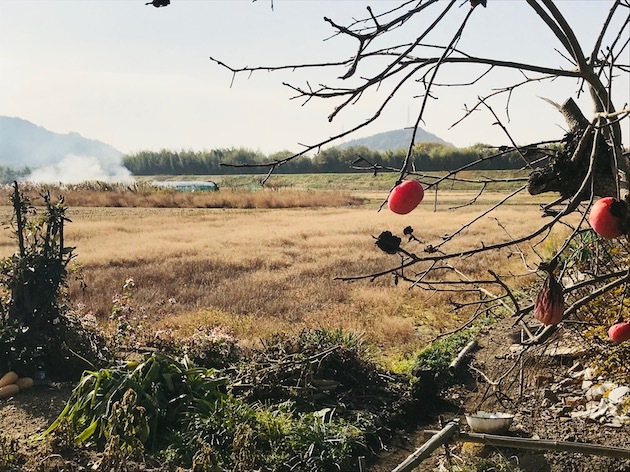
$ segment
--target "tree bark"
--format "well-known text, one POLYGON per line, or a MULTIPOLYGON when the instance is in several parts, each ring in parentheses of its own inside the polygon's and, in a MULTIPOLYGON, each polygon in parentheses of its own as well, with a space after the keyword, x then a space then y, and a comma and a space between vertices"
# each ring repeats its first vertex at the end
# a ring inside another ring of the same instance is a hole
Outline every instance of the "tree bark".
POLYGON ((541 168, 534 170, 530 175, 528 181, 528 192, 532 195, 536 195, 549 192, 558 192, 565 200, 574 196, 578 191, 583 181, 587 177, 591 159, 594 159, 594 170, 592 178, 593 185, 587 185, 578 197, 580 201, 591 200, 591 186, 596 197, 614 196, 618 194, 620 176, 615 162, 615 150, 609 144, 602 133, 595 130, 594 126, 586 119, 573 99, 569 98, 564 104, 560 105, 550 100, 544 99, 557 109, 564 117, 570 129, 564 140, 564 148, 551 158, 548 164, 541 168))

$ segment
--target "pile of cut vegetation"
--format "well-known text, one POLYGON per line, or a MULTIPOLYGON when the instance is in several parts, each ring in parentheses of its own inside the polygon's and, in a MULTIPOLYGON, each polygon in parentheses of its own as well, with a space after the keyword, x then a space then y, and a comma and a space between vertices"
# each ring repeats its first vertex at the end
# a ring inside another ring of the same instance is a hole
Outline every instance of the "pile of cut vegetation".
POLYGON ((303 331, 297 336, 292 337, 284 334, 278 334, 271 337, 261 350, 255 352, 233 372, 231 387, 233 393, 248 402, 292 402, 299 411, 316 411, 327 408, 334 408, 336 416, 351 420, 359 412, 367 418, 371 418, 379 435, 389 435, 385 431, 393 426, 400 427, 409 426, 409 413, 419 408, 411 393, 409 377, 384 370, 372 361, 368 347, 359 334, 338 329, 316 329, 303 331))
MULTIPOLYGON (((373 459, 391 437, 393 428, 403 427, 417 405, 411 395, 409 378, 387 373, 370 360, 368 351, 358 334, 322 329, 302 332, 298 336, 276 335, 266 342, 263 348, 222 368, 204 367, 194 364, 186 354, 182 357, 161 353, 148 354, 138 361, 120 361, 104 369, 85 372, 71 395, 66 407, 45 434, 58 444, 60 436, 71 437, 71 441, 98 451, 98 459, 93 466, 106 470, 141 462, 147 463, 149 457, 157 460, 168 470, 176 465, 193 470, 328 471, 339 470, 360 470, 359 463, 373 459)), ((209 345, 209 357, 218 365, 225 364, 216 356, 217 350, 209 345)), ((187 347, 178 347, 177 352, 187 352, 187 347)))

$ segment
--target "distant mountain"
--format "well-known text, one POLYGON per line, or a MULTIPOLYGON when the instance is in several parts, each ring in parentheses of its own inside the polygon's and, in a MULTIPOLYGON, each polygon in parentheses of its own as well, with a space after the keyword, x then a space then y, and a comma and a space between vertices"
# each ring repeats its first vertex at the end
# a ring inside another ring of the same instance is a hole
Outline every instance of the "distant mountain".
MULTIPOLYGON (((355 139, 336 146, 342 149, 354 146, 365 146, 373 150, 380 151, 395 150, 399 148, 408 148, 412 135, 413 129, 400 129, 391 131, 379 133, 368 137, 355 139)), ((418 128, 414 143, 429 142, 439 143, 453 147, 454 146, 435 135, 418 128)))
POLYGON ((74 183, 89 180, 119 181, 131 179, 129 171, 122 166, 122 153, 110 145, 100 141, 86 138, 75 132, 64 134, 56 133, 23 119, 15 117, 0 116, 0 166, 21 169, 27 167, 34 171, 24 179, 40 182, 59 182, 74 183))
POLYGON ((82 156, 91 156, 108 161, 119 162, 123 154, 110 145, 99 141, 86 138, 77 133, 72 132, 67 134, 55 133, 21 118, 0 116, 0 165, 37 167, 57 162, 69 155, 82 156))

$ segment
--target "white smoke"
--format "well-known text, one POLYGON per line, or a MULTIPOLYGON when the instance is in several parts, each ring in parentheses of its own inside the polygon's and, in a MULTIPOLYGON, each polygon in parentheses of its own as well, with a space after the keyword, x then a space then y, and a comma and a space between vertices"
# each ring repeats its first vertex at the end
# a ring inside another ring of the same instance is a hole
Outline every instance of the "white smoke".
POLYGON ((122 182, 120 183, 131 182, 134 180, 132 175, 129 170, 122 166, 119 160, 105 159, 100 160, 96 157, 90 156, 84 156, 69 154, 64 157, 61 161, 37 168, 31 172, 31 174, 25 177, 25 180, 37 183, 57 183, 74 184, 89 181, 100 181, 112 183, 122 182))

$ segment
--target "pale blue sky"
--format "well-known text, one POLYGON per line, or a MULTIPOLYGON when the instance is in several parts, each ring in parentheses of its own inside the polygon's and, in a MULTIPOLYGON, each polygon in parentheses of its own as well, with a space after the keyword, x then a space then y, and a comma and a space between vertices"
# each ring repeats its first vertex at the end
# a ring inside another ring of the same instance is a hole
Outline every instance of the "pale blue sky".
MULTIPOLYGON (((392 6, 396 1, 326 0, 275 0, 273 12, 267 0, 172 0, 171 6, 158 9, 144 5, 144 0, 0 0, 0 115, 18 116, 62 134, 71 131, 109 143, 124 152, 163 148, 207 149, 244 146, 268 153, 284 149, 301 150, 297 143, 314 143, 354 126, 373 112, 378 96, 368 96, 329 124, 327 118, 333 103, 311 103, 303 107, 281 82, 318 84, 331 77, 328 71, 261 73, 239 76, 230 89, 231 74, 208 60, 211 55, 235 66, 274 65, 344 59, 354 52, 354 43, 342 37, 323 41, 333 30, 322 20, 325 15, 340 23, 365 16, 367 4, 377 13, 392 6)), ((522 0, 488 0, 488 7, 476 10, 459 46, 471 54, 569 68, 569 63, 553 50, 562 48, 522 0)), ((450 131, 447 127, 460 116, 464 104, 472 105, 478 95, 521 78, 519 74, 495 74, 469 89, 451 88, 438 91, 439 100, 431 102, 423 128, 461 147, 479 142, 503 145, 507 140, 488 114, 482 113, 450 131)), ((518 143, 561 137, 562 117, 537 96, 544 96, 558 102, 575 95, 576 83, 568 78, 546 86, 530 85, 513 95, 510 129, 518 143)), ((575 28, 588 54, 612 2, 607 0, 557 0, 557 4, 575 28)), ((408 88, 375 125, 361 131, 360 136, 407 126, 413 121, 420 102, 412 97, 422 90, 417 86, 408 88)), ((469 6, 457 8, 430 40, 442 45, 457 28, 469 6)), ((620 80, 616 90, 617 108, 630 100, 630 85, 627 75, 620 80)), ((466 80, 461 68, 445 67, 438 77, 438 82, 466 80)), ((402 41, 416 38, 401 28, 398 32, 402 41)), ((494 102, 497 113, 503 110, 504 101, 494 102)), ((589 102, 581 102, 588 117, 590 110, 589 102)), ((623 124, 628 144, 628 119, 623 124)), ((622 62, 630 63, 628 48, 622 62)))

